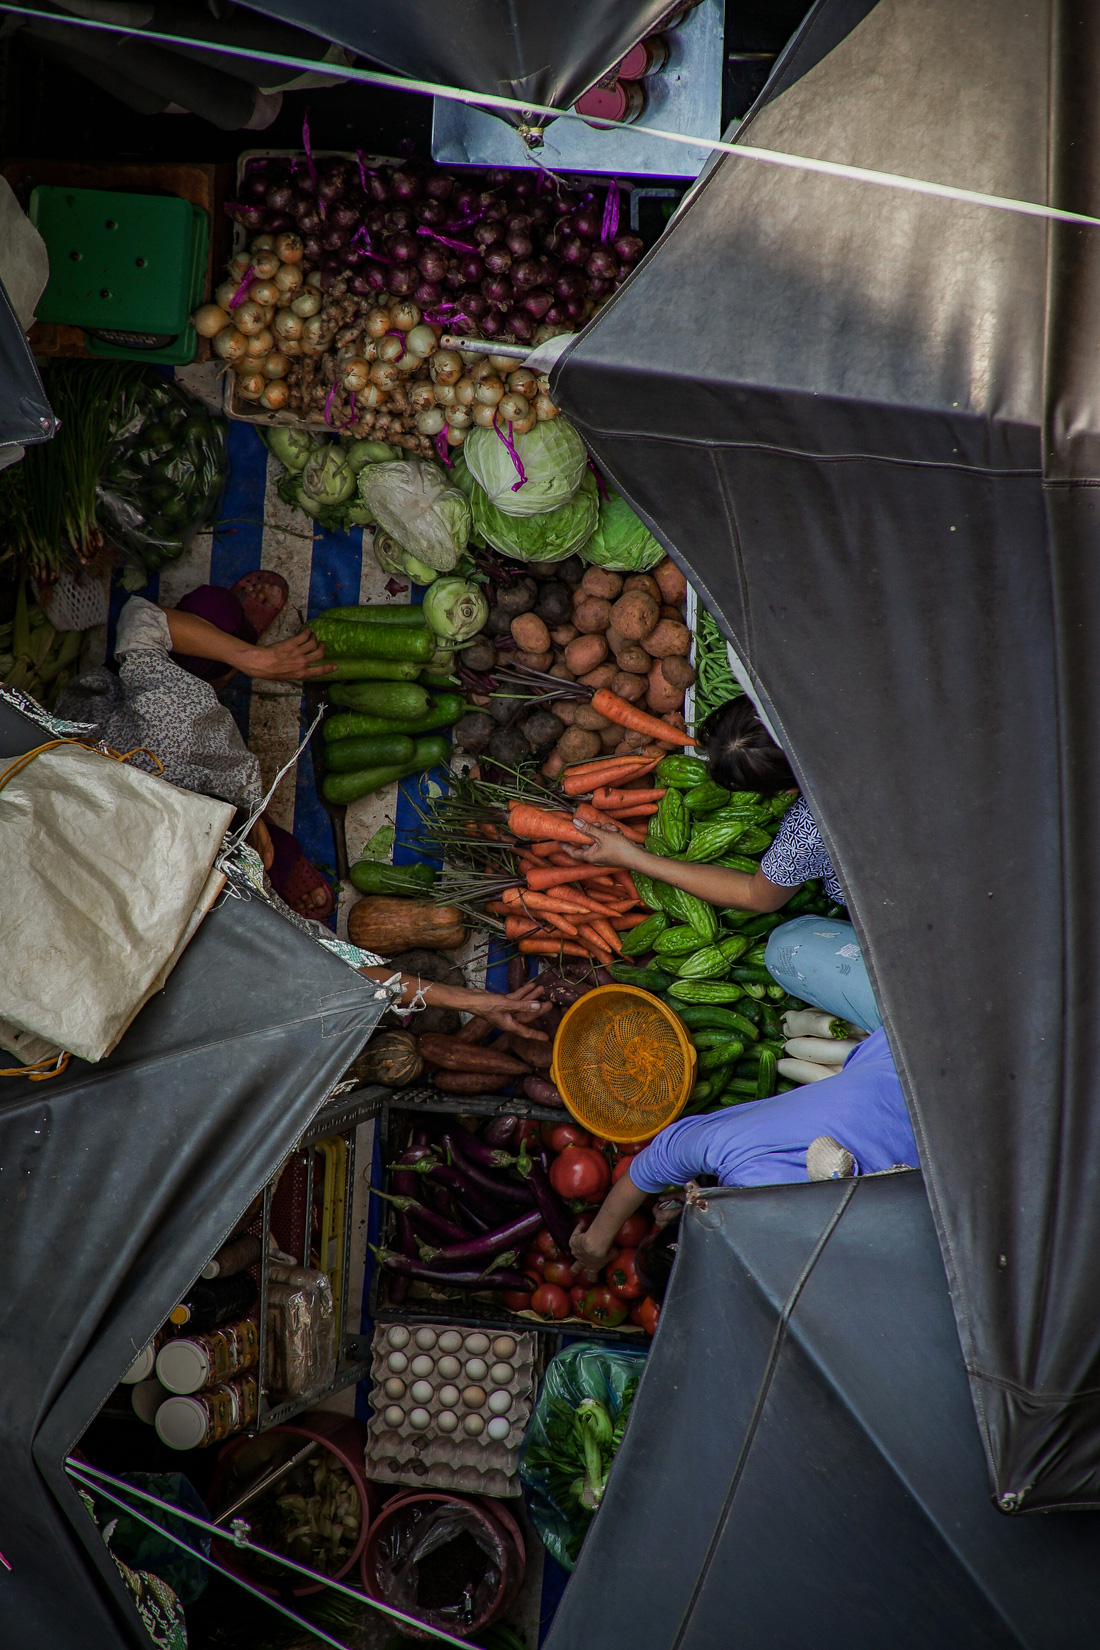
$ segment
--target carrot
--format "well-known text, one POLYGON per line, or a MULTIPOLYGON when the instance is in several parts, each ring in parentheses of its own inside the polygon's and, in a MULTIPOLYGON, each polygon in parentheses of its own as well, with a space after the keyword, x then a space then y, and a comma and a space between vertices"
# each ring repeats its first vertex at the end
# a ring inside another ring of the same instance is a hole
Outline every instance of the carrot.
POLYGON ((567 814, 545 810, 526 804, 516 804, 510 808, 509 824, 516 835, 539 840, 562 841, 581 846, 590 846, 592 842, 577 830, 567 814))
POLYGON ((605 870, 600 867, 587 867, 571 861, 570 869, 554 867, 533 869, 527 873, 527 884, 532 890, 545 891, 564 885, 572 881, 587 883, 609 881, 605 870))
POLYGON ((608 809, 618 806, 632 806, 645 803, 659 803, 666 793, 665 788, 632 790, 621 788, 610 788, 605 786, 595 789, 592 799, 594 806, 608 809))
POLYGON ((580 803, 577 808, 575 817, 583 824, 590 824, 606 829, 614 829, 632 841, 640 844, 645 842, 646 832, 630 825, 623 821, 611 818, 585 803, 580 803))
POLYGON ((611 819, 617 820, 639 818, 647 818, 657 814, 658 808, 656 804, 640 804, 632 807, 622 805, 603 809, 611 819))
POLYGON ((527 852, 540 862, 560 855, 560 844, 554 841, 534 842, 527 852))
POLYGON ((591 928, 606 940, 608 947, 618 954, 622 954, 622 945, 617 933, 610 922, 604 918, 600 918, 589 924, 584 925, 591 928))
POLYGON ((630 930, 648 920, 651 913, 643 912, 627 912, 610 919, 614 928, 620 932, 630 930))
POLYGON ((581 924, 579 932, 589 951, 599 959, 606 966, 614 961, 614 954, 605 943, 602 935, 590 924, 581 924))
POLYGON ((507 916, 510 908, 499 901, 494 901, 487 904, 486 909, 490 914, 507 916))
POLYGON ((699 742, 688 734, 679 732, 650 714, 641 711, 607 689, 600 689, 593 695, 592 706, 594 710, 611 721, 630 730, 642 733, 661 743, 695 747, 699 742))
POLYGON ((612 758, 598 772, 569 770, 562 782, 562 788, 567 796, 582 795, 599 787, 604 787, 648 774, 657 766, 660 758, 640 761, 634 758, 612 758))
POLYGON ((590 949, 585 945, 567 940, 536 937, 520 939, 518 948, 521 954, 530 955, 556 956, 562 954, 569 956, 586 957, 590 955, 590 949))
MULTIPOLYGON (((547 857, 547 861, 552 868, 561 869, 576 865, 578 863, 561 851, 557 851, 547 857)), ((555 849, 560 849, 560 844, 554 844, 555 849)))
POLYGON ((507 940, 517 940, 539 932, 541 926, 531 919, 513 915, 507 915, 505 922, 505 935, 507 940))
POLYGON ((633 902, 641 904, 642 902, 629 872, 622 868, 616 868, 612 873, 614 878, 623 888, 633 902))
POLYGON ((578 928, 567 918, 552 910, 541 913, 544 924, 571 938, 578 938, 578 928))

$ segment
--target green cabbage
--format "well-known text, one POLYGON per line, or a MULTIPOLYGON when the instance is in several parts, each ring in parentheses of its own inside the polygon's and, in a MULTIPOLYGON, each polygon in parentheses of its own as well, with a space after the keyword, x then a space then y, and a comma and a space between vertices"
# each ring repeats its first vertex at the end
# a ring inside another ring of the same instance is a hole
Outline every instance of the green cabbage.
POLYGON ((346 449, 349 464, 356 475, 366 464, 391 461, 398 456, 398 449, 378 441, 362 439, 353 441, 347 444, 346 449))
POLYGON ((484 626, 489 613, 489 604, 479 585, 453 577, 438 579, 425 594, 423 602, 423 616, 430 629, 453 645, 459 645, 470 640, 484 626))
POLYGON ((597 485, 592 472, 587 470, 579 489, 572 499, 555 510, 526 517, 507 516, 494 506, 483 489, 472 477, 462 458, 458 456, 455 461, 453 479, 470 500, 475 533, 500 553, 521 561, 560 561, 581 550, 588 540, 596 524, 598 511, 597 485))
POLYGON ((617 492, 610 492, 600 503, 595 531, 580 550, 582 560, 618 572, 642 573, 654 567, 665 558, 666 552, 617 492))
POLYGON ((379 524, 418 561, 438 572, 452 571, 465 548, 471 527, 471 513, 468 501, 459 489, 449 484, 444 472, 434 464, 416 460, 368 463, 358 473, 358 490, 379 524))
POLYGON ((282 426, 274 426, 262 431, 267 447, 289 472, 299 473, 304 470, 318 444, 316 436, 304 430, 282 426))
POLYGON ((509 517, 526 517, 558 509, 575 496, 587 471, 587 452, 579 435, 563 416, 537 424, 527 433, 514 435, 514 445, 528 479, 513 492, 519 477, 507 445, 497 429, 476 427, 468 432, 462 449, 470 472, 498 510, 509 517))

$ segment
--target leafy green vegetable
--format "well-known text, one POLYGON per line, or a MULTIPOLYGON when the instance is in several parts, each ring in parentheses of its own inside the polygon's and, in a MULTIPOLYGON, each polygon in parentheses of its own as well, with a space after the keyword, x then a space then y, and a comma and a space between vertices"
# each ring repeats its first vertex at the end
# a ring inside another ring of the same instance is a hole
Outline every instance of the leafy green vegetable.
POLYGON ((665 558, 665 551, 621 496, 610 491, 600 504, 595 530, 580 552, 585 561, 612 571, 642 573, 656 566, 665 558))
POLYGON ((598 516, 598 492, 594 476, 587 469, 574 496, 556 509, 525 516, 507 515, 491 501, 483 487, 472 476, 461 454, 455 459, 453 479, 470 500, 475 534, 501 553, 519 560, 554 562, 582 550, 592 534, 598 516))
POLYGON ((289 472, 300 473, 306 467, 318 443, 318 437, 304 430, 276 426, 260 431, 268 448, 289 472))
POLYGON ((470 506, 464 494, 449 482, 439 466, 416 459, 383 463, 369 463, 359 471, 358 490, 379 524, 410 554, 436 572, 452 571, 466 546, 472 523, 470 506))
POLYGON ((507 443, 496 427, 470 429, 463 448, 470 473, 487 494, 490 502, 505 515, 527 517, 555 510, 572 499, 579 489, 587 469, 587 452, 579 435, 563 416, 553 420, 535 424, 531 431, 513 436, 514 448, 527 479, 522 483, 507 443))

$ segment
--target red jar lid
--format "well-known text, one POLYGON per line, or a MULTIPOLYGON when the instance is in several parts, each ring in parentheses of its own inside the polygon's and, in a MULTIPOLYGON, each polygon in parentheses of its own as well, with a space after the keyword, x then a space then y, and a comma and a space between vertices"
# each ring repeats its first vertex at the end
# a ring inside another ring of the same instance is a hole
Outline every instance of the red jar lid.
POLYGON ((636 82, 619 80, 610 86, 596 85, 579 98, 575 106, 576 112, 589 121, 628 123, 638 118, 645 108, 645 93, 636 82))

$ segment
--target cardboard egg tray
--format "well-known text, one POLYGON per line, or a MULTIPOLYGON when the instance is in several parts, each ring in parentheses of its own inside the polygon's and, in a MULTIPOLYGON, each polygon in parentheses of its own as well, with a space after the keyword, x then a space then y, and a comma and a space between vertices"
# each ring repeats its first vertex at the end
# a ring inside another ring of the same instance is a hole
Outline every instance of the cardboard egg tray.
POLYGON ((371 1417, 366 1455, 368 1475, 374 1480, 503 1497, 521 1493, 516 1473, 518 1454, 534 1398, 537 1337, 531 1333, 483 1330, 474 1325, 397 1322, 377 1326, 372 1349, 371 1417))

